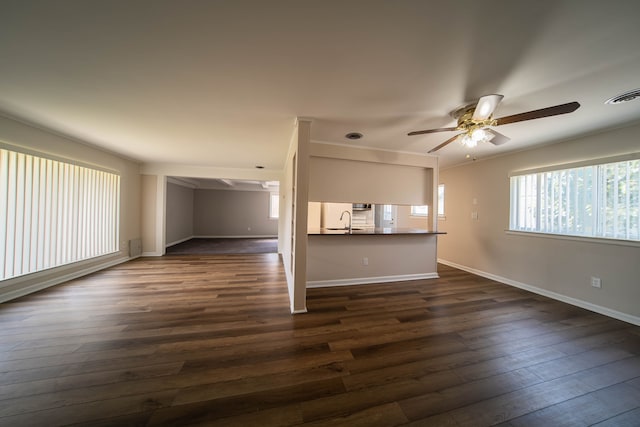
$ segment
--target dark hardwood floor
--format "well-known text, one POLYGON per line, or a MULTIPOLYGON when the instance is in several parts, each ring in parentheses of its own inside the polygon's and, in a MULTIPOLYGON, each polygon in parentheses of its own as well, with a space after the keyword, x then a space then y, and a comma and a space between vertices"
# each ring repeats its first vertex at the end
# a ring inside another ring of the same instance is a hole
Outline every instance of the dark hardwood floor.
POLYGON ((176 256, 139 259, 23 298, 0 305, 0 426, 45 426, 68 425, 107 426, 150 425, 277 426, 307 425, 312 426, 489 426, 640 426, 640 328, 445 266, 439 266, 440 279, 307 290, 309 313, 291 316, 283 268, 276 254, 244 255, 176 256))
POLYGON ((166 248, 167 255, 182 255, 227 254, 244 254, 267 253, 277 253, 277 238, 193 238, 188 240, 166 248))

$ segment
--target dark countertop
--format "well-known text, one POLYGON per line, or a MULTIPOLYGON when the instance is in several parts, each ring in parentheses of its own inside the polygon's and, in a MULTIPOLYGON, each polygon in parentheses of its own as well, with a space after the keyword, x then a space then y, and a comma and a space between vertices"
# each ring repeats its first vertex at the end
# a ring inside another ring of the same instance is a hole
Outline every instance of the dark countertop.
POLYGON ((350 234, 348 230, 342 229, 329 229, 325 228, 319 229, 308 229, 308 235, 429 235, 446 234, 446 232, 442 232, 430 231, 425 229, 411 228, 383 228, 378 227, 374 228, 353 228, 350 234))

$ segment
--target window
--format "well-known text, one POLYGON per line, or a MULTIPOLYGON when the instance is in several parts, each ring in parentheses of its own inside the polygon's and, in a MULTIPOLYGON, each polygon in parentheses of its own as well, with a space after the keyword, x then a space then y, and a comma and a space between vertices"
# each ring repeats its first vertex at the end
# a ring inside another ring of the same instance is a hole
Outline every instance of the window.
POLYGON ((640 240, 640 159, 635 159, 606 163, 589 165, 557 170, 552 170, 515 176, 510 177, 511 196, 510 230, 629 240, 640 240))
POLYGON ((279 218, 279 193, 271 193, 270 195, 269 214, 269 218, 271 219, 275 219, 279 218))
POLYGON ((411 206, 411 216, 428 216, 428 206, 426 205, 423 205, 419 206, 411 206))
POLYGON ((393 220, 393 205, 383 205, 383 220, 385 221, 389 221, 393 220))
POLYGON ((438 216, 440 217, 444 217, 445 215, 444 202, 445 188, 444 184, 439 184, 438 187, 438 216))
POLYGON ((119 231, 119 190, 120 180, 119 175, 0 148, 0 230, 0 280, 7 279, 111 253, 118 251, 119 231))

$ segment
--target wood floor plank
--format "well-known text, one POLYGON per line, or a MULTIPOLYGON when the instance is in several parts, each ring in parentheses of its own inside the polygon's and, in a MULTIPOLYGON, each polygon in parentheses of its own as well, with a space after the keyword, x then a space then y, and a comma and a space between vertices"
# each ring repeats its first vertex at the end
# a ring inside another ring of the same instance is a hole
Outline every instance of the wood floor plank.
MULTIPOLYGON (((529 413, 567 401, 630 379, 640 376, 639 356, 586 370, 582 372, 561 377, 553 380, 540 383, 454 410, 449 412, 460 426, 491 425, 517 418, 529 413)), ((425 418, 424 422, 429 422, 429 418, 425 418)))
MULTIPOLYGON (((625 384, 617 384, 610 387, 592 392, 528 414, 510 421, 510 425, 516 427, 525 427, 533 425, 552 425, 556 426, 593 425, 621 415, 638 408, 640 400, 640 391, 625 384)), ((640 424, 640 418, 636 420, 640 424)))
POLYGON ((355 427, 364 427, 377 426, 381 427, 406 425, 408 420, 396 402, 370 407, 363 410, 354 412, 342 417, 336 417, 312 422, 304 423, 305 426, 322 427, 344 426, 355 427))
POLYGON ((595 424, 593 424, 593 427, 636 427, 639 425, 638 420, 640 420, 640 406, 634 409, 595 424))
POLYGON ((471 382, 462 382, 457 385, 401 401, 400 405, 407 417, 412 420, 417 420, 425 418, 479 402, 507 393, 540 383, 540 379, 533 373, 524 368, 502 374, 471 382))
POLYGON ((307 289, 308 313, 291 316, 283 263, 277 254, 250 254, 242 255, 180 255, 139 259, 0 305, 0 426, 134 426, 158 425, 247 426, 415 426, 630 425, 637 426, 640 413, 640 327, 632 325, 442 265, 438 266, 441 278, 392 283, 307 289))
POLYGON ((99 420, 110 417, 135 414, 169 406, 175 394, 175 391, 165 391, 163 392, 123 397, 109 400, 95 401, 83 404, 63 406, 52 409, 39 410, 0 418, 0 425, 9 426, 60 426, 78 423, 93 424, 95 420, 99 420))
POLYGON ((124 369, 117 370, 50 378, 28 382, 21 382, 0 386, 0 405, 4 405, 7 400, 25 397, 25 400, 36 399, 41 395, 47 393, 56 394, 66 390, 79 389, 85 391, 91 387, 119 383, 127 384, 127 381, 139 381, 144 379, 177 374, 182 366, 182 362, 172 362, 170 363, 154 364, 136 368, 128 367, 124 369))
POLYGON ((150 423, 164 425, 179 425, 184 423, 213 421, 220 418, 225 418, 255 411, 290 405, 294 403, 310 400, 315 400, 330 396, 338 395, 345 391, 340 378, 335 378, 284 387, 274 386, 270 390, 254 392, 242 395, 171 406, 159 409, 152 415, 150 423))

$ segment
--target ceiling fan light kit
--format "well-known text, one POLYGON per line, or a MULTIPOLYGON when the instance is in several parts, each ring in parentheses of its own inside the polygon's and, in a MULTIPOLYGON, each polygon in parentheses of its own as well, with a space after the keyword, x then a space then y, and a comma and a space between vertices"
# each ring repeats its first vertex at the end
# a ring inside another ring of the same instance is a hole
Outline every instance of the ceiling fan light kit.
POLYGON ((473 148, 477 146, 478 141, 474 139, 467 134, 466 134, 462 137, 461 141, 463 145, 464 146, 468 148, 473 148))
POLYGON ((581 105, 577 102, 572 102, 494 119, 493 114, 504 95, 494 94, 482 96, 476 103, 469 104, 455 110, 450 115, 457 120, 457 127, 452 127, 408 132, 409 136, 448 131, 463 131, 428 152, 433 153, 459 138, 463 145, 469 148, 473 148, 480 142, 490 142, 495 145, 500 145, 510 141, 508 137, 490 128, 491 127, 523 121, 569 113, 577 110, 581 105))

